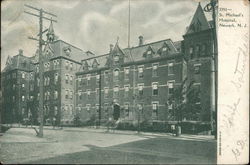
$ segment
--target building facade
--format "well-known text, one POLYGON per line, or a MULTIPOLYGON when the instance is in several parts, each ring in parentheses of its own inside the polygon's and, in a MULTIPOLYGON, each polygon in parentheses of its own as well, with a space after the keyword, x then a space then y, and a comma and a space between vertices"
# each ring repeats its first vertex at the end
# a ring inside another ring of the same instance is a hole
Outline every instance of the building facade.
MULTIPOLYGON (((89 51, 86 52, 68 43, 57 38, 54 32, 52 21, 47 33, 47 41, 43 48, 43 83, 44 91, 43 95, 44 99, 43 103, 44 119, 46 124, 51 124, 52 119, 56 118, 57 125, 73 125, 76 118, 83 122, 105 122, 110 119, 116 120, 121 119, 128 122, 140 122, 145 121, 152 122, 163 121, 167 122, 176 121, 180 119, 186 121, 194 121, 211 122, 213 113, 212 111, 211 84, 211 66, 213 51, 213 38, 212 33, 213 27, 210 20, 208 22, 205 15, 199 3, 191 22, 183 36, 183 40, 175 42, 170 39, 144 44, 143 41, 143 36, 139 36, 139 42, 138 46, 122 49, 117 41, 114 46, 110 44, 110 50, 107 54, 99 55, 95 55, 89 51), (190 103, 186 109, 181 112, 181 118, 177 112, 179 106, 185 103, 190 103)), ((21 57, 30 61, 27 69, 8 69, 11 64, 8 64, 2 74, 4 120, 10 122, 15 118, 17 122, 22 119, 16 116, 22 112, 26 112, 26 116, 31 113, 34 120, 38 120, 39 87, 40 83, 39 76, 39 69, 38 50, 33 57, 29 58, 19 55, 13 57, 13 59, 21 57), (16 104, 9 105, 14 99, 17 99, 16 104), (29 79, 23 78, 22 73, 28 76, 29 79), (21 92, 15 94, 13 85, 16 90, 21 92)), ((7 63, 14 61, 9 59, 7 63)))

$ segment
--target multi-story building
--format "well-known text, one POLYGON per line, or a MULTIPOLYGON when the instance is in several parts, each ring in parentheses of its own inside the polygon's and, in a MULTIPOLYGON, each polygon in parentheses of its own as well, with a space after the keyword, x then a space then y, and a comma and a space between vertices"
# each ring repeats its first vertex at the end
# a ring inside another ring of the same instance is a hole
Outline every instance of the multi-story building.
MULTIPOLYGON (((79 68, 81 63, 79 62, 80 60, 93 55, 91 52, 85 52, 79 48, 57 38, 55 35, 52 22, 51 23, 47 33, 47 41, 43 49, 43 76, 44 78, 43 83, 44 91, 43 95, 44 115, 44 119, 49 125, 55 116, 57 124, 72 124, 73 119, 75 111, 75 95, 74 97, 75 85, 74 81, 75 79, 75 73, 79 68)), ((39 99, 40 95, 39 90, 40 79, 39 78, 39 69, 38 52, 35 57, 34 63, 35 67, 35 85, 34 96, 35 100, 33 104, 37 105, 37 110, 38 112, 39 99)))
POLYGON ((28 108, 29 97, 29 89, 31 85, 32 82, 29 80, 33 79, 33 76, 32 71, 34 67, 31 61, 31 58, 28 57, 23 55, 23 51, 19 49, 19 54, 16 55, 12 57, 9 56, 7 59, 6 66, 1 75, 2 91, 2 122, 7 123, 17 122, 21 122, 23 118, 28 117, 28 115, 32 115, 35 112, 28 108))
MULTIPOLYGON (((211 121, 212 112, 211 85, 211 66, 213 51, 213 39, 212 34, 213 28, 211 21, 207 21, 203 11, 199 4, 191 22, 183 36, 184 40, 175 42, 170 39, 144 44, 143 41, 143 36, 139 36, 139 42, 138 46, 122 49, 117 41, 116 46, 110 45, 110 51, 106 54, 97 56, 89 51, 86 52, 68 43, 55 37, 52 21, 47 33, 47 40, 43 50, 43 73, 44 77, 43 82, 44 91, 43 95, 44 99, 44 119, 48 124, 55 116, 57 124, 73 124, 74 119, 78 116, 81 121, 105 121, 111 118, 117 119, 121 118, 126 121, 130 122, 134 122, 138 120, 154 122, 155 121, 176 121, 178 117, 176 115, 176 103, 172 100, 179 88, 184 99, 179 102, 193 102, 194 106, 189 109, 182 115, 182 120, 201 121, 211 121)), ((40 81, 39 76, 39 72, 38 50, 34 57, 28 58, 23 56, 21 51, 19 55, 8 59, 6 67, 2 75, 3 83, 3 97, 4 119, 9 122, 13 119, 18 118, 17 115, 23 111, 30 112, 35 120, 37 120, 40 81), (30 59, 27 65, 22 64, 21 59, 30 59), (13 99, 17 99, 16 104, 9 105, 13 99), (22 73, 30 77, 29 79, 23 78, 22 73), (14 95, 13 89, 20 92, 14 95), (27 66, 22 68, 19 66, 27 66)))

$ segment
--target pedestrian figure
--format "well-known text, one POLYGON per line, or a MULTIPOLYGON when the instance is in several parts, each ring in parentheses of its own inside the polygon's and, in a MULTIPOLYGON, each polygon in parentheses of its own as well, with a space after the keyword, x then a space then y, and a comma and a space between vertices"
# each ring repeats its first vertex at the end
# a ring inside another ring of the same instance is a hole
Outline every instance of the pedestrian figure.
POLYGON ((56 118, 54 116, 53 118, 53 130, 55 128, 56 122, 56 118))
POLYGON ((174 137, 175 134, 175 125, 171 125, 171 132, 174 137))

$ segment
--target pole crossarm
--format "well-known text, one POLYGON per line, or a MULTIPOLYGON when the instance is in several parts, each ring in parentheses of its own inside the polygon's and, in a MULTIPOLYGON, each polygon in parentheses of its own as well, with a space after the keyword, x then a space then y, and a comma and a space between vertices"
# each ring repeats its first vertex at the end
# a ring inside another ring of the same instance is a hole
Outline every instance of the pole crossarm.
MULTIPOLYGON (((29 14, 37 17, 41 17, 38 15, 27 11, 23 11, 27 14, 29 14)), ((42 18, 55 22, 58 22, 56 20, 42 16, 42 18)), ((44 11, 43 10, 43 12, 44 12, 44 11)))
POLYGON ((52 16, 57 17, 56 15, 49 12, 45 11, 41 9, 39 9, 35 7, 25 4, 25 6, 38 11, 42 10, 43 12, 44 13, 52 16))

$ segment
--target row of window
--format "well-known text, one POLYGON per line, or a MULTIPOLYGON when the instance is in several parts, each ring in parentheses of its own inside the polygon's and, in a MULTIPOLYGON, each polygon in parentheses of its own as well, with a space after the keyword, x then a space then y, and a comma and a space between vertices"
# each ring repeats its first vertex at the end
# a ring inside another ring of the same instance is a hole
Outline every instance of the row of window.
MULTIPOLYGON (((157 96, 159 93, 159 89, 158 82, 153 82, 152 85, 152 94, 153 96, 157 96)), ((167 85, 168 87, 168 94, 171 95, 173 94, 174 90, 174 80, 170 81, 169 80, 167 85)), ((124 85, 124 97, 129 97, 129 95, 130 85, 124 85)), ((140 84, 138 84, 138 93, 139 95, 143 95, 144 84, 142 83, 140 84)), ((113 97, 118 97, 119 95, 119 86, 115 86, 113 89, 114 95, 113 97)), ((108 98, 109 90, 108 86, 107 88, 106 86, 104 89, 104 97, 107 98, 108 98)), ((86 91, 88 99, 90 99, 91 90, 89 89, 86 90, 86 91)), ((82 98, 82 91, 80 90, 78 90, 78 94, 80 99, 82 98)), ((97 98, 99 94, 99 89, 97 88, 95 92, 96 92, 97 98)))
MULTIPOLYGON (((78 85, 84 85, 84 84, 88 85, 90 84, 91 76, 90 74, 87 74, 86 77, 87 80, 85 84, 85 82, 82 78, 78 77, 78 85)), ((157 77, 158 75, 158 68, 159 64, 157 63, 156 63, 152 65, 152 75, 153 77, 157 77)), ((144 76, 143 71, 144 73, 144 66, 139 66, 138 69, 138 78, 143 78, 144 76)), ((124 68, 124 79, 127 80, 129 79, 130 68, 124 68)), ((168 75, 173 75, 174 73, 173 67, 173 63, 169 63, 168 66, 168 75)), ((115 69, 113 75, 114 73, 114 81, 118 81, 119 79, 119 69, 115 69)), ((109 73, 110 72, 106 71, 104 73, 104 79, 106 83, 109 83, 109 73)), ((96 84, 98 85, 100 81, 100 75, 98 74, 96 74, 96 84)))
POLYGON ((206 44, 201 44, 203 45, 198 44, 194 46, 191 46, 189 49, 190 60, 191 59, 192 59, 196 57, 202 56, 206 56, 207 52, 207 48, 206 44))
MULTIPOLYGON (((158 117, 159 103, 158 101, 153 101, 151 105, 152 109, 152 116, 154 117, 158 117)), ((91 106, 91 104, 86 104, 86 106, 84 107, 80 104, 78 104, 78 109, 86 108, 87 111, 90 111, 91 108, 94 108, 98 113, 100 106, 99 108, 99 104, 95 104, 95 106, 91 106)), ((130 115, 132 111, 131 110, 130 103, 124 103, 123 107, 125 112, 125 117, 129 117, 129 113, 130 115)), ((144 111, 142 111, 143 109, 143 104, 138 104, 137 107, 142 113, 144 111)), ((106 103, 104 103, 104 110, 107 111, 108 109, 108 104, 106 103)), ((168 106, 168 108, 169 108, 173 109, 172 108, 168 106)))

